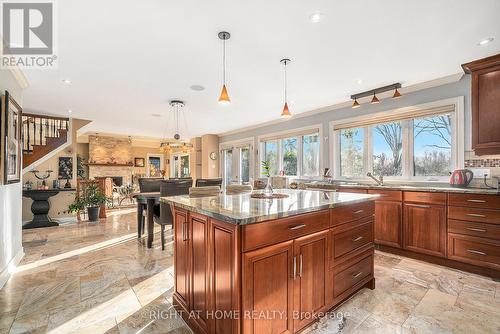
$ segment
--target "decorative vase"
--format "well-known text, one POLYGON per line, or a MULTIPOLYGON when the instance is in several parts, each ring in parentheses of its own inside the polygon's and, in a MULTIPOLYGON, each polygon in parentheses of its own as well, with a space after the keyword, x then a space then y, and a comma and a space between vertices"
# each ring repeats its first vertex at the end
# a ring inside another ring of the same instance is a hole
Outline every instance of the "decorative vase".
POLYGON ((88 207, 87 210, 88 216, 88 220, 92 222, 95 222, 99 220, 99 217, 100 207, 98 206, 94 207, 88 207))
POLYGON ((268 194, 272 194, 273 193, 272 182, 271 177, 267 177, 267 181, 266 186, 264 190, 264 193, 268 194))

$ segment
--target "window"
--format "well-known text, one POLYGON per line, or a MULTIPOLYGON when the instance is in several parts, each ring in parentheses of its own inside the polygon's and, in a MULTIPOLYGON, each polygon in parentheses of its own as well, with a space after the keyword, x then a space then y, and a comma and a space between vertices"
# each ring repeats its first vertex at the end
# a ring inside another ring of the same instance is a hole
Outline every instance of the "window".
POLYGON ((319 134, 314 134, 312 135, 306 135, 302 137, 302 148, 303 152, 302 159, 302 176, 319 176, 319 158, 320 154, 319 149, 320 149, 319 140, 319 134))
POLYGON ((366 178, 367 171, 388 178, 421 180, 430 181, 446 181, 449 177, 449 172, 457 168, 463 168, 464 137, 463 130, 463 96, 417 106, 402 108, 370 115, 359 116, 348 120, 342 120, 333 123, 333 133, 334 151, 333 160, 334 176, 342 178, 366 178))
POLYGON ((298 145, 296 136, 291 138, 284 139, 282 140, 283 160, 283 171, 286 176, 297 176, 297 155, 298 145))
POLYGON ((340 169, 340 175, 346 177, 359 177, 363 176, 364 166, 363 156, 364 156, 364 128, 353 128, 351 129, 344 129, 340 130, 340 160, 341 164, 340 169))
POLYGON ((241 172, 240 170, 241 180, 243 182, 249 182, 250 174, 250 149, 247 147, 243 147, 245 148, 241 148, 240 155, 240 164, 241 172))
POLYGON ((263 149, 264 153, 263 156, 263 160, 268 161, 269 161, 271 169, 271 175, 278 175, 280 170, 279 165, 279 159, 278 154, 279 156, 278 147, 278 141, 276 140, 271 140, 273 141, 268 141, 263 144, 263 149))
POLYGON ((392 176, 402 176, 402 150, 403 146, 402 135, 402 126, 401 122, 390 122, 376 125, 372 127, 373 149, 373 173, 377 175, 392 176))
POLYGON ((232 182, 232 149, 225 149, 227 150, 223 150, 223 177, 225 184, 231 184, 232 182))
MULTIPOLYGON (((271 175, 280 175, 280 172, 287 176, 295 176, 299 177, 308 176, 319 176, 320 172, 320 137, 319 132, 309 130, 301 133, 294 133, 294 135, 286 134, 276 138, 261 141, 261 152, 260 157, 261 161, 269 161, 271 166, 271 175)), ((262 175, 262 170, 259 163, 259 175, 262 175)))
POLYGON ((451 114, 447 114, 436 116, 417 119, 413 120, 413 126, 414 176, 437 176, 446 175, 452 170, 451 161, 452 134, 451 121, 451 114))

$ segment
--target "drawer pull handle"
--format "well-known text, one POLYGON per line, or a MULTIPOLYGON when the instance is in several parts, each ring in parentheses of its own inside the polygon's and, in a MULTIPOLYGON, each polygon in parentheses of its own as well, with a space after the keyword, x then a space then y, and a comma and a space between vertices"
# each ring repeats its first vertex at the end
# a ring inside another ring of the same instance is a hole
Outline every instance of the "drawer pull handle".
POLYGON ((355 242, 359 241, 363 239, 363 236, 359 236, 357 237, 352 239, 353 242, 355 242))
POLYGON ((473 228, 467 227, 466 229, 471 231, 482 232, 486 232, 486 231, 485 229, 473 228))
POLYGON ((299 259, 299 277, 302 277, 303 267, 303 259, 302 254, 300 254, 299 259))
POLYGON ((364 212, 364 210, 362 209, 360 210, 354 211, 354 214, 360 214, 364 212))
POLYGON ((306 225, 304 224, 300 224, 292 227, 289 227, 290 230, 296 230, 306 227, 306 225))
POLYGON ((486 216, 481 214, 477 214, 469 213, 471 214, 467 214, 467 216, 476 217, 480 217, 485 218, 486 216))
POLYGON ((486 203, 486 201, 484 200, 472 199, 468 199, 467 202, 480 203, 486 203))
POLYGON ((474 254, 483 255, 483 256, 488 254, 485 253, 480 251, 475 250, 467 249, 467 251, 474 254))
POLYGON ((297 273, 296 262, 296 256, 294 256, 293 259, 293 280, 297 279, 296 278, 297 273))
POLYGON ((428 205, 414 205, 414 207, 421 208, 430 208, 430 206, 428 205))
POLYGON ((353 275, 353 279, 355 279, 362 275, 364 273, 362 272, 358 272, 357 274, 353 275))

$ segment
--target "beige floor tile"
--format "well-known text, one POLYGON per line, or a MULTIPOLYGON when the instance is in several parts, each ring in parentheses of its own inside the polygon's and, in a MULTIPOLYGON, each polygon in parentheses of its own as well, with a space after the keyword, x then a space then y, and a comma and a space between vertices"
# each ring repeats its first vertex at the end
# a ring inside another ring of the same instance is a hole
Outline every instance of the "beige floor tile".
POLYGON ((398 325, 392 324, 394 323, 386 322, 377 317, 372 315, 364 321, 355 329, 353 333, 358 334, 378 334, 382 333, 387 334, 407 334, 408 330, 405 329, 398 325))

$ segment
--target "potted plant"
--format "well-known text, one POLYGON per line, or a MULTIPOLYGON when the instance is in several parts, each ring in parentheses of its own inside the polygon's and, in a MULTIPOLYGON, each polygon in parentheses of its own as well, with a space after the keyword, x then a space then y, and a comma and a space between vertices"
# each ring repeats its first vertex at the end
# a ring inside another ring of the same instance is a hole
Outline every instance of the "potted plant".
POLYGON ((266 160, 264 161, 262 161, 261 164, 263 171, 263 176, 264 174, 267 178, 267 182, 266 186, 264 190, 265 193, 273 193, 271 178, 271 166, 270 161, 266 160))
POLYGON ((82 210, 87 209, 88 217, 88 221, 98 221, 100 209, 100 206, 108 202, 108 200, 105 196, 100 190, 98 185, 90 183, 86 186, 82 194, 76 197, 74 202, 69 206, 69 211, 74 213, 82 210))

